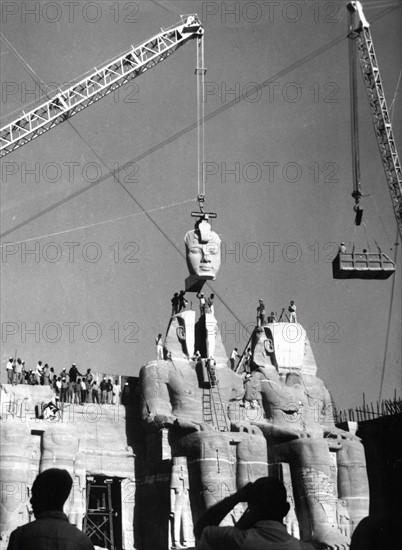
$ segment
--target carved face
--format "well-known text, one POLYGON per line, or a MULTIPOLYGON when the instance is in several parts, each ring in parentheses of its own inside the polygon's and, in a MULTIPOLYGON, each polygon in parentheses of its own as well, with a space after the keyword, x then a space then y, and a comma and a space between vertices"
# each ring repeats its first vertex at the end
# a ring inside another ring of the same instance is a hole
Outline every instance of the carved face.
POLYGON ((209 234, 209 239, 207 242, 203 241, 201 242, 199 233, 194 230, 187 232, 185 237, 186 251, 186 256, 187 264, 190 274, 199 276, 204 279, 215 279, 220 267, 221 262, 220 247, 221 242, 219 237, 215 232, 211 231, 209 234))

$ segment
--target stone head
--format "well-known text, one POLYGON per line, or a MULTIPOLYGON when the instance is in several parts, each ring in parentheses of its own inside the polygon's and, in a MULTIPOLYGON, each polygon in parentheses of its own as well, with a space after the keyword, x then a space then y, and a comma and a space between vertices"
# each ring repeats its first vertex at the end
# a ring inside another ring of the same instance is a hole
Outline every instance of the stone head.
POLYGON ((188 269, 191 275, 196 275, 202 279, 215 280, 217 274, 219 270, 221 262, 220 247, 221 241, 217 233, 212 230, 210 225, 205 219, 197 225, 195 229, 187 232, 185 236, 186 258, 188 269))

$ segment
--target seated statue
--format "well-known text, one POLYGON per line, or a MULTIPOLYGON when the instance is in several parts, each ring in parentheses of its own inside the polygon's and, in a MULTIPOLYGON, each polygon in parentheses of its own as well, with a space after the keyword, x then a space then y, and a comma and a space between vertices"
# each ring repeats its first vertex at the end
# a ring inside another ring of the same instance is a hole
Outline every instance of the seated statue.
POLYGON ((142 419, 147 432, 155 432, 167 428, 173 457, 186 457, 192 490, 191 505, 195 522, 205 509, 258 477, 266 476, 268 472, 266 442, 259 429, 244 421, 239 412, 244 394, 243 379, 228 367, 228 359, 216 326, 212 326, 213 314, 205 314, 195 324, 195 311, 187 310, 172 316, 164 344, 165 360, 158 359, 146 364, 140 371, 140 384, 142 392, 142 419), (207 359, 213 357, 213 362, 207 359))
POLYGON ((252 350, 251 373, 246 386, 245 402, 258 402, 261 408, 261 414, 255 423, 262 431, 268 442, 269 464, 289 463, 296 510, 302 540, 324 542, 334 548, 348 548, 350 541, 349 535, 367 513, 368 507, 368 483, 366 471, 364 449, 358 438, 351 433, 336 428, 333 420, 331 398, 323 382, 315 376, 316 367, 310 346, 303 328, 298 324, 299 337, 298 344, 304 343, 303 361, 293 359, 286 364, 278 359, 282 350, 275 351, 285 344, 284 332, 289 324, 273 324, 255 328, 252 337, 252 350), (349 518, 349 526, 345 525, 345 517, 349 518), (279 342, 275 344, 276 336, 279 342))

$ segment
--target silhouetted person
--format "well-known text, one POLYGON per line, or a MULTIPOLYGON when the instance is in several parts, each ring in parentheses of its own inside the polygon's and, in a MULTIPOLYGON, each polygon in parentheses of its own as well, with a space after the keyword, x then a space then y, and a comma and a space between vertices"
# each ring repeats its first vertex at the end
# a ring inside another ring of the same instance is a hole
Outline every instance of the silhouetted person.
POLYGON ((206 310, 206 306, 207 304, 206 299, 203 293, 197 293, 197 295, 196 295, 199 300, 200 312, 201 315, 204 315, 206 310))
POLYGON ((259 304, 257 308, 257 326, 264 326, 265 324, 265 307, 264 303, 262 299, 259 299, 259 304))
POLYGON ((290 508, 287 498, 286 490, 283 484, 274 478, 265 477, 248 484, 234 494, 224 499, 207 510, 196 523, 194 530, 195 537, 200 540, 197 550, 220 550, 224 549, 237 550, 313 550, 313 546, 308 543, 302 542, 289 534, 283 524, 283 519, 287 514, 290 508), (241 502, 248 502, 248 508, 235 526, 219 527, 219 524, 234 507, 241 502))
POLYGON ((277 322, 276 318, 276 314, 273 312, 271 312, 269 317, 268 318, 268 323, 275 323, 277 322))
POLYGON ((235 370, 235 364, 236 358, 240 357, 240 355, 238 353, 238 348, 234 348, 232 352, 231 351, 230 360, 231 368, 234 372, 235 370))
POLYGON ((63 506, 71 491, 73 481, 68 471, 54 468, 45 471, 37 476, 32 487, 32 496, 30 501, 36 520, 18 528, 11 533, 7 550, 95 550, 89 538, 77 528, 69 523, 67 516, 63 512, 63 506))
POLYGON ((181 290, 179 294, 179 308, 178 312, 185 310, 188 302, 184 297, 185 291, 181 290))
POLYGON ((289 322, 292 323, 297 323, 297 320, 296 307, 295 303, 292 299, 288 308, 289 316, 289 322))
POLYGON ((179 294, 176 292, 171 300, 172 310, 171 317, 179 312, 179 294))
POLYGON ((162 335, 160 332, 155 340, 156 346, 156 353, 157 359, 164 359, 163 346, 163 340, 162 335))
POLYGON ((214 300, 215 296, 214 293, 211 293, 211 294, 207 301, 208 311, 210 313, 214 315, 214 300))

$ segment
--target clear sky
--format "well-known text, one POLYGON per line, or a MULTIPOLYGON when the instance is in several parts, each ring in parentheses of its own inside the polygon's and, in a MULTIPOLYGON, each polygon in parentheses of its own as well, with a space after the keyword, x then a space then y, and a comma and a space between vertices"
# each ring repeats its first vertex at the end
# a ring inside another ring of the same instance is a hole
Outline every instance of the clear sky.
MULTIPOLYGON (((264 299, 268 310, 279 312, 294 299, 299 319, 309 335, 321 377, 342 409, 361 404, 363 391, 368 402, 379 399, 384 351, 388 342, 382 397, 401 393, 400 332, 401 265, 399 252, 388 341, 387 334, 393 278, 382 281, 333 280, 330 264, 339 241, 355 242, 357 248, 368 247, 363 228, 353 230, 353 213, 346 2, 291 1, 261 2, 245 1, 210 2, 164 1, 22 2, 5 0, 2 4, 2 124, 43 95, 34 78, 54 87, 74 79, 180 20, 179 14, 198 13, 205 26, 206 208, 219 214, 213 225, 223 241, 222 264, 217 280, 205 290, 217 294, 215 310, 228 354, 236 346, 242 351, 247 341, 243 326, 254 322, 259 297, 264 299), (247 99, 232 101, 253 86, 270 81, 247 99)), ((40 358, 59 371, 75 362, 79 368, 135 375, 143 364, 155 356, 154 338, 168 327, 172 294, 185 286, 186 263, 172 243, 184 253, 184 234, 192 228, 197 190, 197 131, 181 132, 196 121, 195 42, 189 42, 158 66, 5 158, 2 167, 2 379, 7 358, 16 352, 31 369, 40 358), (107 171, 129 163, 116 180, 107 171)), ((373 238, 393 258, 396 226, 364 87, 359 75, 359 106, 361 162, 364 216, 371 249, 375 250, 373 238)), ((389 106, 396 92, 400 67, 400 8, 395 0, 372 0, 364 3, 366 17, 373 21, 371 29, 389 106)), ((393 127, 398 147, 400 143, 400 84, 393 108, 393 127)))

